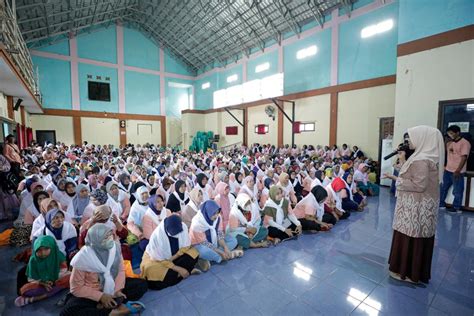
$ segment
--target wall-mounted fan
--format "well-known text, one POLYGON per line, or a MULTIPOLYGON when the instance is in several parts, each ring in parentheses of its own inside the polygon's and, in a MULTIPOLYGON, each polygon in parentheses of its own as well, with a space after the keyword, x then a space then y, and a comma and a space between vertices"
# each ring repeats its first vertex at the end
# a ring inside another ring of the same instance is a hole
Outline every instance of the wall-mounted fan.
POLYGON ((265 113, 274 120, 275 120, 275 108, 273 106, 268 105, 265 109, 265 113))

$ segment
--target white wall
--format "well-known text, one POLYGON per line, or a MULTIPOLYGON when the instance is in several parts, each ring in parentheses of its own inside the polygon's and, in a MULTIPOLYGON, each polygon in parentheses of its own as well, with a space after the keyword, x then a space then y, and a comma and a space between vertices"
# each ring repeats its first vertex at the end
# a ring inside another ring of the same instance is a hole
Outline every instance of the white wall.
POLYGON ((36 140, 36 130, 55 130, 56 134, 56 140, 64 143, 68 145, 74 144, 74 139, 73 122, 72 117, 59 116, 39 115, 30 115, 31 126, 33 130, 33 136, 36 140))
MULTIPOLYGON (((321 95, 305 98, 295 100, 295 121, 306 122, 315 122, 315 132, 303 132, 295 135, 295 144, 299 146, 305 145, 327 145, 329 141, 330 121, 330 94, 321 95)), ((291 145, 292 129, 291 123, 284 116, 284 144, 288 144, 291 145)), ((285 111, 290 118, 292 117, 292 104, 285 102, 285 111)))
POLYGON ((106 145, 111 144, 115 146, 120 146, 119 119, 110 119, 96 118, 82 117, 81 120, 82 140, 86 141, 90 144, 102 145, 106 145))
POLYGON ((161 144, 161 122, 159 121, 128 120, 126 120, 127 143, 138 144, 143 145, 147 143, 152 144, 161 144))
MULTIPOLYGON (((224 111, 225 112, 218 112, 220 119, 220 126, 219 133, 220 137, 219 146, 222 147, 239 143, 241 144, 243 140, 243 128, 228 112, 224 111), (238 126, 238 131, 237 135, 226 135, 226 128, 231 126, 238 126)), ((243 110, 229 110, 239 121, 243 123, 243 110)))
POLYGON ((8 118, 7 101, 7 97, 1 91, 0 94, 0 117, 7 118, 8 118))
POLYGON ((205 114, 190 113, 186 113, 181 115, 182 126, 183 148, 188 149, 192 142, 192 137, 194 137, 198 131, 205 131, 205 114))
POLYGON ((248 109, 248 144, 249 146, 255 143, 266 144, 277 144, 278 131, 277 130, 277 116, 274 121, 266 115, 265 111, 265 107, 269 105, 273 105, 275 108, 275 110, 279 110, 272 104, 261 105, 262 106, 250 107, 248 109), (255 133, 255 126, 260 124, 265 124, 269 126, 269 132, 266 134, 259 134, 255 133))
POLYGON ((401 140, 403 133, 410 127, 418 125, 428 125, 437 127, 439 101, 474 97, 474 40, 464 42, 446 46, 397 58, 397 74, 395 116, 395 140, 401 140))
POLYGON ((340 147, 344 142, 350 146, 357 145, 367 156, 377 160, 379 151, 379 130, 380 118, 385 117, 393 117, 395 105, 395 83, 389 85, 379 86, 370 88, 350 91, 339 93, 338 98, 338 110, 337 141, 340 147))
POLYGON ((178 118, 172 117, 166 117, 166 144, 171 144, 169 145, 176 146, 178 143, 182 142, 182 120, 178 118))

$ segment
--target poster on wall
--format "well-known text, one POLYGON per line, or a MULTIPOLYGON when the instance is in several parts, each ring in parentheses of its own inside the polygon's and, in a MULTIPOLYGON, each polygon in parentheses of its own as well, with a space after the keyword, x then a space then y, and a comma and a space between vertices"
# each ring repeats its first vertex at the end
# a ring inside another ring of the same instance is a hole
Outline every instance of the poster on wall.
POLYGON ((454 125, 456 125, 460 127, 461 131, 461 133, 469 133, 470 123, 471 122, 449 122, 448 125, 448 127, 454 125))

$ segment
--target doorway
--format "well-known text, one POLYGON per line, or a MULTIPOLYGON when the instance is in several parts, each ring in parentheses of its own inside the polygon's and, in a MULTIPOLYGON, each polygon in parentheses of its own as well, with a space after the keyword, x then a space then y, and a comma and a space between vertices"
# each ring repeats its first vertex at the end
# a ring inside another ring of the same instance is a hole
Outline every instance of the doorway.
POLYGON ((394 124, 394 117, 386 117, 380 118, 379 129, 379 152, 378 156, 379 166, 377 174, 377 181, 380 185, 389 186, 391 185, 391 180, 385 179, 380 180, 380 176, 384 173, 392 173, 392 163, 391 159, 385 161, 382 157, 384 157, 388 154, 393 151, 394 146, 393 142, 394 124))
POLYGON ((439 101, 438 123, 438 127, 443 135, 446 133, 447 128, 451 125, 458 125, 461 129, 461 135, 471 143, 471 151, 468 157, 467 166, 467 171, 470 172, 474 171, 474 99, 461 99, 457 100, 439 101))
POLYGON ((47 143, 50 143, 55 144, 56 142, 56 135, 55 130, 37 130, 36 133, 36 140, 38 144, 43 145, 47 143))

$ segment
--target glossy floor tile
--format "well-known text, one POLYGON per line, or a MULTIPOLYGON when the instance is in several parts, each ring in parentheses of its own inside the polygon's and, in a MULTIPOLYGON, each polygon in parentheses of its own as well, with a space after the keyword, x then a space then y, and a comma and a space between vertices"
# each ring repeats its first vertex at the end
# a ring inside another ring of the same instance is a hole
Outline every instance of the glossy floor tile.
MULTIPOLYGON (((159 291, 149 291, 142 299, 148 308, 143 315, 305 315, 457 315, 474 315, 474 214, 451 215, 440 210, 432 266, 432 278, 429 285, 417 286, 393 280, 388 276, 387 263, 391 244, 393 212, 395 202, 386 189, 382 189, 380 197, 370 199, 369 206, 364 212, 352 214, 350 218, 337 224, 331 232, 303 235, 296 240, 285 242, 276 247, 246 251, 244 258, 213 266, 206 274, 193 276, 174 287, 159 291)), ((0 314, 3 307, 3 315, 57 315, 60 311, 54 305, 60 296, 22 308, 15 308, 12 303, 15 298, 16 274, 21 266, 9 260, 20 250, 3 246, 0 250, 0 314)), ((0 223, 0 231, 8 227, 9 223, 0 223)))

